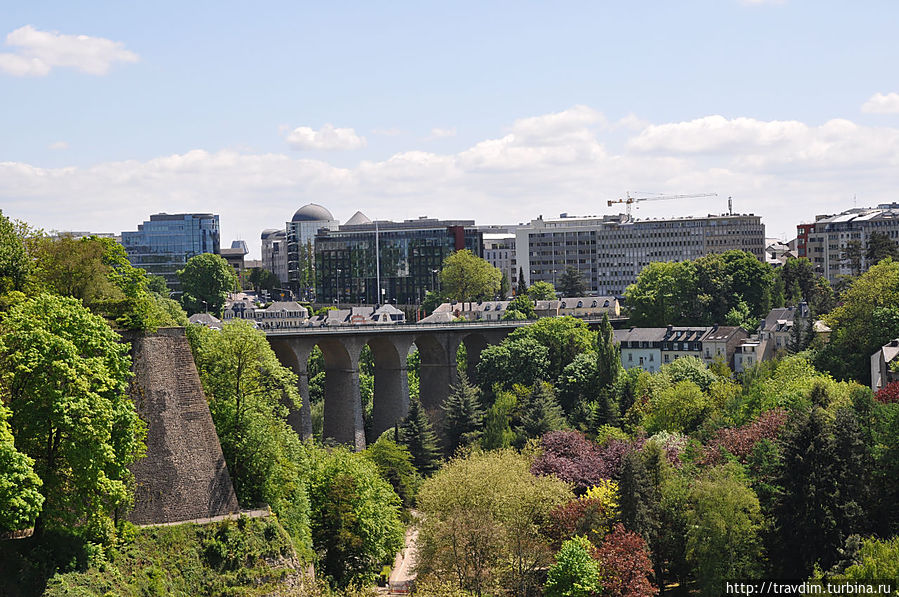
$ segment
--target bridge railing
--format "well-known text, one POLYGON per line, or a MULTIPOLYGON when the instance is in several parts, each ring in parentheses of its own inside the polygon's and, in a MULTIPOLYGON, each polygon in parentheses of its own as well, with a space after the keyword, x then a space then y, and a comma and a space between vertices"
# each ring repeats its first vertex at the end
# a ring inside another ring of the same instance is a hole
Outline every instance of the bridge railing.
MULTIPOLYGON (((263 330, 268 335, 282 335, 336 333, 344 333, 358 331, 389 333, 399 331, 407 332, 470 328, 501 328, 520 327, 530 325, 543 318, 521 320, 467 320, 444 322, 417 323, 413 322, 399 322, 387 324, 381 323, 343 324, 322 325, 314 326, 308 325, 267 329, 263 330)), ((598 324, 602 319, 593 319, 581 318, 580 320, 588 324, 598 324)), ((627 320, 625 317, 609 318, 613 322, 627 320)))

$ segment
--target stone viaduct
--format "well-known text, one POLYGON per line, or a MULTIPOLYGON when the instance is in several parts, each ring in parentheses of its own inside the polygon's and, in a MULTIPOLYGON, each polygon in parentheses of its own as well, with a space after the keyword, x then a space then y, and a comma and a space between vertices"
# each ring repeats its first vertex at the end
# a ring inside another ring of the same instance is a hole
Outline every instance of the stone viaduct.
MULTIPOLYGON (((362 350, 366 345, 370 347, 374 363, 374 390, 371 429, 373 438, 390 428, 408 413, 409 395, 406 358, 414 343, 420 354, 420 395, 422 403, 434 422, 442 417, 441 405, 449 393, 449 387, 457 381, 456 357, 459 346, 465 344, 469 371, 473 371, 482 351, 487 345, 498 343, 516 328, 532 324, 533 320, 532 321, 464 322, 446 324, 422 324, 345 326, 267 330, 267 337, 280 362, 298 374, 302 406, 300 410, 291 412, 287 420, 303 438, 312 436, 307 365, 313 348, 318 345, 324 356, 325 375, 323 436, 361 450, 365 448, 365 439, 359 381, 359 363, 362 350)), ((599 321, 587 321, 591 327, 598 325, 599 321)))

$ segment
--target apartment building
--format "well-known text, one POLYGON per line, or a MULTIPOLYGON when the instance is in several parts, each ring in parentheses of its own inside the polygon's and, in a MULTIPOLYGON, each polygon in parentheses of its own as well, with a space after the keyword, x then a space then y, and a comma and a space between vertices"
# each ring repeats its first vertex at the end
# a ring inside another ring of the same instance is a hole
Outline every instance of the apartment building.
POLYGON ((839 276, 857 274, 856 267, 864 272, 873 264, 867 262, 864 256, 864 250, 871 235, 876 232, 884 234, 895 241, 899 241, 899 203, 879 204, 876 208, 856 208, 834 215, 817 215, 814 224, 801 224, 797 226, 797 249, 799 257, 806 257, 811 260, 819 274, 825 277, 832 283, 836 282, 839 276), (862 249, 857 264, 853 263, 851 252, 847 252, 851 241, 859 243, 862 249))
POLYGON ((510 284, 510 289, 514 290, 518 281, 518 268, 515 249, 515 234, 511 232, 483 232, 483 258, 502 272, 510 284))
POLYGON ((668 219, 636 219, 624 214, 591 217, 570 217, 564 215, 557 219, 538 218, 516 228, 516 258, 528 284, 543 281, 555 284, 568 265, 580 271, 589 291, 599 294, 621 296, 629 285, 635 282, 641 269, 653 261, 683 261, 735 249, 750 252, 760 260, 764 260, 765 240, 764 227, 758 215, 710 215, 706 217, 687 217, 668 219))

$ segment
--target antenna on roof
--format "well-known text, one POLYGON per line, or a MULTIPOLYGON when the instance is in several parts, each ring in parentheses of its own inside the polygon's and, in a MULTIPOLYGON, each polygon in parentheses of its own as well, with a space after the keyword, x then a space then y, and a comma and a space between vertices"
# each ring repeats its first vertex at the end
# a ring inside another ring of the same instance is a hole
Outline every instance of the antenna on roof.
POLYGON ((732 196, 729 196, 728 199, 728 215, 733 215, 732 200, 732 196))

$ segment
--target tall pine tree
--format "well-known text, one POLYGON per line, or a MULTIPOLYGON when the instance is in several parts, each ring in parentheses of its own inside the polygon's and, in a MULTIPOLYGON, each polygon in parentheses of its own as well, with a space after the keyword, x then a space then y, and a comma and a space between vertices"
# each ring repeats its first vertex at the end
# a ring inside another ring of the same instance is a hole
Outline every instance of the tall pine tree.
POLYGON ((418 399, 411 398, 407 416, 403 419, 399 432, 399 440, 409 451, 412 456, 412 460, 418 472, 425 477, 433 473, 439 468, 440 454, 436 435, 425 410, 418 399))
POLYGON ((515 296, 527 296, 527 285, 525 281, 524 275, 523 268, 519 268, 518 278, 516 287, 515 296))
POLYGON ((613 329, 607 314, 604 314, 598 335, 596 348, 597 356, 597 386, 601 389, 610 388, 617 380, 620 374, 621 366, 619 349, 614 340, 613 329))
POLYGON ((480 403, 478 387, 470 383, 465 371, 459 370, 458 374, 459 382, 451 387, 451 391, 443 406, 445 414, 443 424, 447 455, 452 456, 460 446, 464 446, 476 441, 482 429, 485 415, 480 403))
POLYGON ((522 398, 519 403, 520 436, 524 445, 527 439, 538 438, 550 431, 560 430, 565 427, 565 421, 564 414, 556 399, 552 384, 538 381, 522 398))

